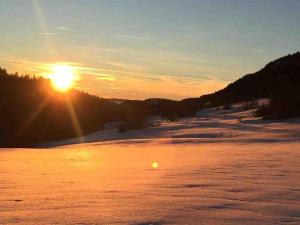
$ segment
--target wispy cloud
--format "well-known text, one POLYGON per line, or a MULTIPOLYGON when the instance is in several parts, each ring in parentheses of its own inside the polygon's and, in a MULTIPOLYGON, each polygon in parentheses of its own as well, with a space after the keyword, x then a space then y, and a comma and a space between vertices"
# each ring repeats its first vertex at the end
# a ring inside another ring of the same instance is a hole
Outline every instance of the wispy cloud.
POLYGON ((37 33, 32 33, 29 35, 36 35, 47 36, 51 36, 60 35, 60 33, 56 32, 39 32, 37 33))
POLYGON ((124 34, 117 34, 116 37, 126 39, 141 40, 146 41, 150 41, 155 39, 149 34, 138 35, 124 34))
POLYGON ((159 74, 120 70, 115 70, 98 67, 93 67, 85 66, 84 64, 75 62, 58 62, 48 63, 26 60, 7 56, 0 53, 0 61, 8 62, 16 65, 24 71, 25 70, 36 73, 34 74, 47 77, 52 70, 54 64, 66 64, 72 66, 78 73, 81 78, 77 85, 77 88, 86 90, 103 97, 128 98, 133 99, 143 99, 151 97, 162 97, 176 99, 180 99, 188 97, 194 97, 209 93, 224 87, 229 83, 226 81, 215 78, 192 77, 188 76, 179 76, 164 74, 159 74))
POLYGON ((107 68, 114 70, 121 70, 146 73, 151 74, 164 74, 176 76, 187 75, 194 77, 217 78, 215 77, 223 78, 230 74, 230 68, 226 70, 223 65, 230 62, 224 62, 224 59, 212 58, 202 54, 201 56, 190 53, 176 51, 173 49, 139 49, 124 47, 117 48, 97 46, 80 46, 72 47, 70 48, 81 48, 90 53, 86 55, 87 61, 97 62, 100 67, 107 68))
POLYGON ((262 54, 266 54, 266 51, 262 49, 257 48, 253 48, 249 50, 255 53, 262 54))
POLYGON ((59 26, 58 25, 57 30, 62 31, 68 31, 71 29, 68 27, 63 26, 59 26))

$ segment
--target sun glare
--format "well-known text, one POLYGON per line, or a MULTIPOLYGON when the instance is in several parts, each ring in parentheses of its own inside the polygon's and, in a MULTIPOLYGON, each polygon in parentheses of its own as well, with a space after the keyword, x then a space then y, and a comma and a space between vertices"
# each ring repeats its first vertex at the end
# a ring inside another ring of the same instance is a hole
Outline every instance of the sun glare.
POLYGON ((66 65, 54 65, 53 68, 53 72, 49 77, 51 81, 52 87, 56 90, 62 92, 66 92, 74 86, 76 78, 76 74, 74 68, 70 66, 66 65))

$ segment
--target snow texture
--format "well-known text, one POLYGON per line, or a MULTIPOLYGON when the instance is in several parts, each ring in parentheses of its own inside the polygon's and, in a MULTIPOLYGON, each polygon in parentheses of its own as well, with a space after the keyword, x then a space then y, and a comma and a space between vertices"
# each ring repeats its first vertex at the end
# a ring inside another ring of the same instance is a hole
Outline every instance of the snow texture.
POLYGON ((293 225, 300 224, 300 120, 295 119, 282 121, 263 121, 253 116, 253 110, 246 111, 237 106, 227 111, 214 109, 204 110, 198 113, 198 117, 172 122, 162 122, 159 126, 138 131, 118 133, 112 125, 105 130, 83 137, 88 143, 76 144, 79 140, 73 139, 62 142, 51 143, 52 147, 64 144, 75 144, 37 149, 0 149, 0 224, 58 224, 149 225, 177 224, 192 225, 196 224, 211 225, 248 225, 253 224, 276 225, 282 224, 293 225))

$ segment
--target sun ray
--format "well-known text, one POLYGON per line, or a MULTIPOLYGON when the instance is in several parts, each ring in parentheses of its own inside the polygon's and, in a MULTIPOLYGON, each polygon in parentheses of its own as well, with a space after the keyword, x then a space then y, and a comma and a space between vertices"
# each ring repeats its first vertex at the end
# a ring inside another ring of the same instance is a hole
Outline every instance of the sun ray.
POLYGON ((30 126, 35 120, 47 104, 49 101, 49 97, 46 97, 41 103, 38 107, 25 122, 21 128, 19 129, 17 135, 16 133, 16 138, 20 137, 20 135, 22 135, 30 126))
POLYGON ((73 125, 78 138, 80 139, 78 140, 82 143, 84 142, 84 138, 81 136, 83 136, 81 126, 80 128, 80 124, 79 122, 73 105, 71 99, 67 98, 67 104, 69 113, 71 117, 72 123, 73 125))
POLYGON ((56 52, 52 43, 52 41, 49 34, 50 33, 46 22, 44 18, 44 14, 41 6, 38 0, 32 0, 32 4, 37 18, 38 22, 40 25, 43 35, 45 39, 45 43, 48 49, 48 53, 51 53, 53 57, 54 55, 55 57, 55 52, 56 52))

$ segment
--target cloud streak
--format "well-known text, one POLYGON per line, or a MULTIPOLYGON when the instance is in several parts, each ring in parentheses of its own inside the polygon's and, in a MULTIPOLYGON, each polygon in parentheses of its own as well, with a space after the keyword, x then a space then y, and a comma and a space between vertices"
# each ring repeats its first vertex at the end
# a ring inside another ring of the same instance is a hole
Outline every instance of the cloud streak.
POLYGON ((81 63, 71 62, 59 62, 47 63, 36 61, 31 61, 0 54, 0 61, 16 65, 24 71, 34 72, 37 75, 47 77, 55 64, 65 64, 71 66, 76 70, 80 77, 77 88, 93 93, 102 97, 112 98, 143 99, 153 97, 159 97, 175 99, 180 99, 190 97, 195 97, 215 91, 226 86, 229 82, 211 77, 206 78, 202 77, 181 76, 173 75, 148 73, 133 71, 118 70, 86 66, 81 63))
POLYGON ((151 41, 155 39, 150 35, 149 34, 139 35, 123 34, 117 34, 116 37, 125 39, 138 40, 147 41, 151 41))

